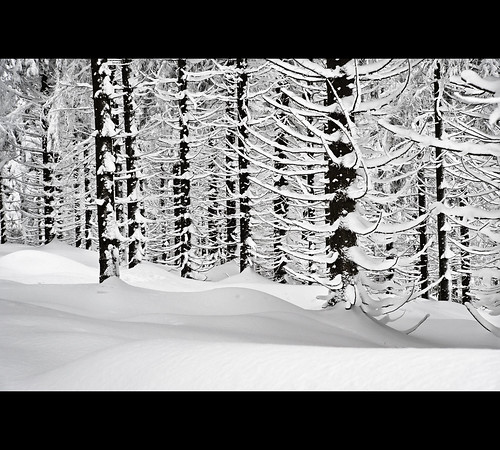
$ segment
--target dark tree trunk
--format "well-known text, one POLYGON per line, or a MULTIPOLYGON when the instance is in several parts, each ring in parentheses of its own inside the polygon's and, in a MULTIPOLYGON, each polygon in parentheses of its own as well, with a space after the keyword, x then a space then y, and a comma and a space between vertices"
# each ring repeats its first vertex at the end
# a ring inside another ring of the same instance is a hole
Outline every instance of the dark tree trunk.
MULTIPOLYGON (((217 201, 218 195, 218 177, 215 176, 216 168, 215 162, 216 154, 214 150, 212 150, 209 163, 208 164, 208 172, 214 175, 210 177, 207 196, 208 206, 207 210, 208 218, 207 223, 208 231, 207 235, 209 251, 210 255, 216 255, 218 251, 218 229, 217 225, 218 209, 218 205, 217 201)), ((213 148, 214 144, 213 140, 209 140, 209 148, 213 148)))
POLYGON ((239 153, 238 157, 239 179, 240 209, 240 273, 250 264, 249 244, 250 234, 250 207, 248 193, 249 184, 248 171, 248 161, 245 157, 245 142, 248 137, 248 133, 246 127, 248 98, 247 97, 247 89, 248 75, 246 71, 248 65, 247 60, 243 58, 236 59, 237 81, 236 93, 237 105, 237 118, 238 122, 237 145, 239 153))
MULTIPOLYGON (((445 256, 447 238, 447 234, 445 229, 446 219, 444 213, 439 213, 437 217, 439 277, 444 277, 439 284, 438 291, 438 299, 442 301, 448 301, 450 294, 449 281, 446 275, 448 268, 448 260, 445 256)), ((437 61, 434 73, 433 93, 434 97, 434 109, 435 131, 435 137, 441 139, 443 131, 443 125, 440 107, 440 88, 441 70, 439 61, 437 61)), ((436 146, 435 151, 437 165, 436 169, 437 199, 438 202, 443 203, 446 196, 446 192, 443 186, 445 177, 444 164, 444 150, 436 146)))
POLYGON ((46 62, 40 60, 41 92, 46 102, 42 107, 41 119, 42 137, 41 135, 42 158, 42 174, 44 197, 44 205, 43 209, 44 223, 44 243, 47 244, 55 238, 55 229, 54 222, 55 216, 54 199, 54 167, 57 157, 51 145, 49 148, 48 139, 49 122, 48 117, 50 110, 48 103, 48 98, 51 94, 53 90, 55 63, 53 59, 46 62))
MULTIPOLYGON (((226 250, 227 256, 227 260, 233 259, 236 253, 237 246, 236 241, 237 226, 236 213, 236 198, 235 167, 235 161, 231 156, 234 152, 233 148, 236 141, 233 131, 229 129, 226 134, 226 137, 228 148, 226 155, 226 165, 228 173, 225 180, 226 190, 226 242, 227 246, 226 250)), ((232 103, 228 101, 226 105, 226 113, 229 119, 235 119, 235 112, 232 103)), ((230 88, 229 96, 234 97, 234 90, 230 88)))
POLYGON ((191 249, 191 233, 190 228, 191 224, 190 211, 190 196, 189 161, 188 157, 189 149, 189 133, 187 113, 187 90, 186 59, 178 59, 178 89, 180 94, 179 103, 180 117, 179 115, 180 135, 179 162, 179 205, 178 209, 179 217, 180 248, 179 249, 181 260, 181 277, 188 277, 191 272, 189 257, 191 249))
POLYGON ((90 172, 90 165, 89 161, 90 151, 89 147, 87 146, 84 151, 84 160, 87 162, 84 166, 84 196, 85 214, 84 231, 85 247, 88 251, 92 246, 92 209, 90 208, 91 202, 91 195, 90 191, 91 187, 90 172))
MULTIPOLYGON (((84 215, 85 208, 85 194, 84 197, 84 202, 81 201, 80 193, 82 188, 82 177, 84 177, 84 163, 82 160, 81 154, 79 151, 74 157, 75 168, 74 185, 75 198, 74 206, 76 227, 75 228, 75 247, 82 248, 84 241, 84 229, 82 226, 82 219, 84 215)), ((73 144, 75 147, 83 140, 83 136, 78 127, 82 125, 77 116, 73 134, 73 144)))
MULTIPOLYGON (((125 210, 123 200, 125 192, 123 180, 115 179, 115 206, 117 223, 121 233, 124 234, 123 229, 125 222, 125 210), (118 201, 119 198, 122 201, 118 201)), ((113 144, 113 154, 115 158, 116 177, 120 177, 123 171, 122 160, 122 151, 119 139, 114 139, 113 144)), ((116 97, 110 98, 112 116, 112 120, 116 130, 120 130, 120 108, 116 97)), ((116 86, 119 82, 118 71, 116 64, 110 65, 111 75, 111 83, 116 86)), ((127 260, 126 255, 124 260, 127 260)), ((121 250, 123 253, 123 246, 121 250)))
MULTIPOLYGON (((334 194, 334 199, 329 201, 326 211, 326 222, 332 226, 336 220, 355 210, 355 201, 347 196, 347 189, 354 181, 356 177, 356 169, 352 167, 347 167, 342 164, 337 165, 327 156, 327 172, 325 194, 334 194)), ((356 245, 357 237, 354 232, 340 225, 327 239, 327 247, 330 254, 338 253, 338 257, 335 262, 326 264, 331 280, 340 274, 342 279, 344 288, 352 282, 352 278, 359 272, 356 264, 350 260, 346 252, 351 247, 356 245)), ((337 95, 340 99, 353 95, 353 80, 346 75, 327 79, 326 87, 327 91, 326 105, 331 105, 337 102, 337 95)), ((338 139, 328 146, 337 159, 354 151, 352 144, 343 139, 338 139)), ((339 111, 330 113, 329 118, 336 120, 348 129, 348 123, 344 113, 339 111)), ((327 68, 334 69, 344 66, 350 60, 334 59, 327 59, 327 68)), ((326 133, 332 135, 341 128, 330 119, 326 128, 326 133)))
MULTIPOLYGON (((424 169, 419 169, 417 176, 418 202, 418 215, 421 216, 427 213, 426 193, 425 176, 424 169)), ((420 260, 420 289, 422 290, 427 289, 429 280, 428 265, 428 255, 426 250, 425 252, 421 253, 420 260)), ((428 242, 427 235, 427 221, 425 221, 417 228, 419 236, 419 252, 422 252, 428 242)), ((428 290, 422 294, 422 298, 428 299, 429 295, 428 290)))
MULTIPOLYGON (((470 286, 471 276, 470 271, 471 267, 470 262, 470 253, 465 249, 461 249, 460 255, 461 257, 461 289, 462 303, 465 303, 471 300, 470 295, 470 286)), ((469 228, 464 225, 460 225, 460 232, 461 242, 464 247, 469 247, 469 228)), ((464 199, 460 198, 459 206, 464 207, 467 205, 464 199)), ((465 220, 462 216, 460 220, 465 220)))
POLYGON ((112 125, 110 99, 104 87, 105 77, 109 77, 109 69, 105 67, 106 59, 91 59, 91 64, 96 135, 95 139, 96 151, 96 163, 97 215, 99 246, 99 264, 100 270, 99 279, 100 283, 108 278, 119 275, 119 242, 116 236, 116 224, 114 178, 114 164, 113 145, 109 126, 112 125))
MULTIPOLYGON (((284 255, 282 248, 282 244, 285 238, 286 233, 286 229, 283 225, 280 220, 277 220, 274 230, 274 253, 276 260, 274 272, 274 280, 282 283, 286 283, 285 275, 286 275, 284 255)), ((277 195, 273 202, 274 212, 277 217, 286 217, 288 210, 288 203, 286 197, 282 195, 277 195)), ((287 186, 288 182, 284 176, 276 174, 275 177, 274 187, 278 190, 287 186)), ((289 98, 282 92, 279 86, 276 91, 281 94, 279 102, 287 107, 289 103, 289 98)), ((281 132, 276 139, 277 144, 284 147, 286 144, 285 133, 281 132)), ((279 159, 285 159, 285 154, 283 150, 276 146, 276 154, 279 159)), ((285 165, 279 162, 275 162, 274 167, 279 170, 284 169, 285 165)))
POLYGON ((182 227, 182 223, 180 217, 181 211, 180 196, 181 198, 180 189, 180 164, 181 163, 177 162, 173 164, 172 170, 173 180, 172 186, 173 192, 173 199, 174 225, 174 256, 177 261, 181 258, 180 248, 181 246, 181 237, 180 235, 182 227))
POLYGON ((128 234, 130 241, 128 248, 128 267, 133 269, 142 259, 142 252, 141 243, 138 239, 136 233, 139 229, 139 224, 137 220, 138 207, 138 194, 137 157, 135 145, 135 138, 134 127, 135 115, 133 99, 133 88, 130 81, 131 75, 131 59, 124 59, 122 62, 122 72, 124 120, 126 164, 127 180, 126 186, 127 200, 127 212, 128 234))
POLYGON ((165 165, 163 162, 161 165, 161 172, 159 180, 160 193, 159 202, 160 211, 159 212, 159 218, 161 218, 161 235, 160 233, 162 243, 161 248, 161 261, 166 261, 167 257, 166 244, 168 231, 167 230, 167 225, 165 217, 166 204, 165 199, 167 196, 167 189, 166 174, 165 165))
MULTIPOLYGON (((315 210, 313 205, 315 201, 308 201, 308 205, 304 212, 304 219, 311 223, 313 223, 315 215, 315 210)), ((311 254, 315 247, 315 245, 312 239, 312 231, 302 231, 302 239, 308 242, 308 246, 309 254, 311 254)), ((309 194, 314 195, 314 185, 315 177, 313 173, 310 173, 305 175, 306 184, 307 190, 309 194)), ((315 272, 313 261, 309 259, 308 264, 308 270, 311 274, 315 272)), ((314 133, 309 129, 307 129, 307 137, 313 137, 314 133)), ((306 119, 308 122, 312 124, 313 120, 312 116, 307 116, 306 119)), ((308 153, 308 155, 312 160, 314 157, 314 153, 308 153)), ((307 146, 311 146, 313 145, 307 142, 307 146)), ((307 84, 310 85, 313 83, 308 81, 307 84)), ((303 98, 307 99, 305 94, 303 94, 303 98)), ((308 284, 312 284, 312 281, 308 281, 308 284)), ((311 169, 313 168, 309 167, 311 169)))

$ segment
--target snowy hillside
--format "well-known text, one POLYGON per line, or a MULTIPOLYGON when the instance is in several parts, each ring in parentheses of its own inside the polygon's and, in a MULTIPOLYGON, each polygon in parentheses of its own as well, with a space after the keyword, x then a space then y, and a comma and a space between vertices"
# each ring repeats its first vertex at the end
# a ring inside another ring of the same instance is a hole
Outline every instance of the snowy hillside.
POLYGON ((341 306, 325 310, 317 297, 326 293, 322 287, 283 285, 266 280, 248 269, 240 275, 231 264, 208 273, 208 281, 187 280, 167 271, 160 265, 144 263, 130 270, 122 268, 121 279, 112 278, 99 285, 97 253, 55 242, 38 248, 14 244, 0 245, 0 390, 496 390, 500 389, 500 339, 483 329, 461 304, 426 300, 413 301, 382 321, 370 318, 357 308, 347 311, 341 306), (414 332, 406 332, 427 314, 429 318, 414 332))

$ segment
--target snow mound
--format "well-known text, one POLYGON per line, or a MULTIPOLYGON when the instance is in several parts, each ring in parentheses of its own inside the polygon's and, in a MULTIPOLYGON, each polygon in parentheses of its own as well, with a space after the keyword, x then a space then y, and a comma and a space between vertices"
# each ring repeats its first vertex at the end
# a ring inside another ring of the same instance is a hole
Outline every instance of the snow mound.
POLYGON ((74 260, 70 257, 62 256, 56 252, 52 253, 38 250, 20 250, 0 257, 0 278, 6 280, 17 281, 28 284, 45 283, 58 283, 62 284, 85 283, 94 283, 98 275, 95 268, 74 260))
POLYGON ((155 263, 142 263, 132 269, 123 269, 121 278, 113 277, 100 284, 96 282, 98 272, 96 254, 55 242, 37 249, 0 246, 0 321, 0 390, 430 390, 483 390, 500 389, 500 339, 482 328, 461 304, 420 300, 409 302, 393 313, 374 319, 356 306, 347 311, 342 305, 323 310, 315 296, 325 293, 316 286, 278 284, 265 279, 251 270, 216 281, 185 280, 155 263), (411 334, 405 333, 427 315, 428 319, 411 334))
POLYGON ((217 282, 220 284, 239 284, 258 283, 266 284, 270 285, 274 282, 266 278, 255 272, 255 270, 249 267, 248 267, 240 273, 235 274, 228 277, 217 282))
POLYGON ((170 271, 165 267, 161 265, 148 262, 142 262, 131 269, 125 268, 121 268, 120 273, 120 278, 130 284, 135 286, 164 291, 188 291, 186 292, 205 290, 207 289, 207 284, 201 281, 184 278, 175 273, 170 271))
POLYGON ((219 265, 214 267, 209 270, 204 274, 206 277, 206 281, 220 281, 226 278, 240 274, 239 273, 239 266, 237 261, 238 260, 234 259, 230 261, 219 265))
POLYGON ((434 349, 430 350, 412 349, 357 349, 316 347, 304 352, 301 346, 293 346, 222 343, 201 343, 175 339, 171 340, 152 340, 122 344, 87 356, 41 375, 34 376, 26 383, 22 383, 23 388, 29 390, 208 390, 214 391, 291 390, 468 390, 475 389, 478 384, 489 390, 499 390, 500 380, 497 374, 500 369, 500 362, 492 350, 477 351, 473 354, 459 349, 434 349), (444 376, 435 377, 436 370, 444 376))
POLYGON ((48 244, 37 248, 38 251, 66 257, 74 261, 94 268, 98 268, 99 261, 97 252, 85 249, 74 247, 55 238, 48 244))

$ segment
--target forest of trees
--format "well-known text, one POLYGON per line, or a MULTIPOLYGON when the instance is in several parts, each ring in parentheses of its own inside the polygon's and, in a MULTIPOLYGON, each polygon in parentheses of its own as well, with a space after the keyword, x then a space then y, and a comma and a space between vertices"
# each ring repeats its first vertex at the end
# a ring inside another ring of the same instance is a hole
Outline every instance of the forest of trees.
POLYGON ((56 239, 76 247, 99 251, 100 282, 146 260, 161 264, 185 277, 203 280, 208 269, 235 260, 241 272, 248 268, 279 283, 321 284, 329 289, 325 306, 344 300, 347 307, 360 300, 373 315, 396 309, 405 301, 419 297, 464 303, 473 300, 489 307, 500 306, 500 59, 257 59, 0 59, 0 242, 42 246, 56 239))

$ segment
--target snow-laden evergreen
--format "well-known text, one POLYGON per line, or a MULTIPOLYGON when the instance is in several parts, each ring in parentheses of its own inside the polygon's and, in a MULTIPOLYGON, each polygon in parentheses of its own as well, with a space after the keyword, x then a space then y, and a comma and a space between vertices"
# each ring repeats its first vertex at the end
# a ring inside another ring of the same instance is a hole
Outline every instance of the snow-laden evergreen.
MULTIPOLYGON (((458 305, 474 323, 496 336, 495 317, 499 312, 500 186, 498 163, 500 159, 500 60, 480 59, 195 59, 88 59, 0 59, 0 244, 39 246, 55 241, 101 254, 95 282, 122 276, 158 264, 205 291, 215 273, 239 271, 242 277, 257 275, 280 293, 305 289, 322 291, 313 298, 315 307, 326 314, 340 309, 384 325, 404 318, 401 313, 418 304, 441 299, 458 305)), ((433 317, 428 311, 400 330, 415 336, 433 317)))

